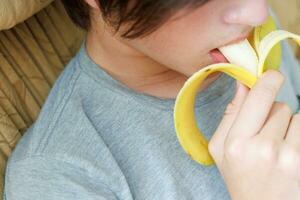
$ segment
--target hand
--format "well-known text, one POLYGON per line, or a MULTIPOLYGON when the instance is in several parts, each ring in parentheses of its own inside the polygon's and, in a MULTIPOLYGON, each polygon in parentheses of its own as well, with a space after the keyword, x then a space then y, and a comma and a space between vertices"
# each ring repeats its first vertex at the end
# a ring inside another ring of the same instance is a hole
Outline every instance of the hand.
POLYGON ((254 87, 250 90, 245 86, 238 83, 238 89, 232 102, 228 105, 223 118, 215 133, 209 143, 209 150, 227 186, 229 192, 233 200, 300 200, 300 114, 294 115, 290 108, 285 103, 274 102, 277 94, 284 80, 280 72, 272 70, 269 70, 261 76, 254 87))

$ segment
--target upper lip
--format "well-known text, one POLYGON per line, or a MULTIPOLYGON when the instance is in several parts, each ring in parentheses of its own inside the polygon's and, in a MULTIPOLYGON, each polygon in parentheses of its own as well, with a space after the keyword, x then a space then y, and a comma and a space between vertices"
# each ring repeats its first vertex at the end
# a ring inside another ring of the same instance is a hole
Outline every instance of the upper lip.
POLYGON ((251 30, 247 32, 247 33, 237 37, 229 42, 228 42, 221 46, 222 47, 237 43, 244 40, 248 38, 251 32, 251 30))

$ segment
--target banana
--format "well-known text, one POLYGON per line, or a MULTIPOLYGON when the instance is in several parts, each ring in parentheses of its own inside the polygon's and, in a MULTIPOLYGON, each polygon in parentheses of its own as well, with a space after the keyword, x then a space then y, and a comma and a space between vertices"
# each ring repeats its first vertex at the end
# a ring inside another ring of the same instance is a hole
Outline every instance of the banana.
POLYGON ((195 98, 199 88, 208 75, 215 72, 223 72, 234 78, 250 88, 252 88, 256 82, 259 76, 269 69, 274 69, 278 70, 281 62, 281 48, 279 42, 285 39, 293 39, 300 47, 300 36, 283 30, 276 30, 276 26, 274 20, 270 17, 263 25, 255 28, 253 34, 246 40, 238 44, 220 48, 220 50, 229 61, 231 63, 223 63, 213 64, 203 68, 191 76, 185 83, 179 92, 176 98, 173 115, 176 134, 180 144, 185 152, 194 160, 200 164, 207 166, 214 164, 214 161, 208 150, 208 141, 198 128, 194 112, 195 98))
POLYGON ((235 44, 219 48, 220 52, 225 56, 230 63, 240 66, 251 72, 253 75, 257 75, 257 72, 258 58, 256 53, 247 39, 243 41, 235 44), (242 54, 239 52, 243 52, 242 54))

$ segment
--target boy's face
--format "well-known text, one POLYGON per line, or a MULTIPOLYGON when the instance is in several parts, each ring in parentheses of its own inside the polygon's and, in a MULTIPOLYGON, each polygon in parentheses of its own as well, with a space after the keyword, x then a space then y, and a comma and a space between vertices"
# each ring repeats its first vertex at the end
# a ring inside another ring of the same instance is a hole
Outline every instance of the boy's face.
POLYGON ((212 0, 188 14, 186 9, 181 11, 155 32, 145 38, 128 41, 126 43, 142 52, 156 61, 174 70, 189 76, 200 69, 215 62, 210 55, 210 51, 235 40, 241 37, 247 37, 252 29, 265 21, 268 15, 266 0, 212 0), (173 19, 183 14, 181 18, 174 20, 173 19))
POLYGON ((268 15, 268 10, 266 0, 210 0, 205 4, 196 9, 191 11, 184 9, 179 12, 164 24, 157 30, 146 37, 129 40, 123 39, 119 37, 117 39, 141 54, 141 56, 147 56, 168 68, 189 76, 200 69, 208 65, 216 62, 210 54, 212 50, 232 42, 237 39, 246 38, 254 27, 263 23, 266 19, 268 15))

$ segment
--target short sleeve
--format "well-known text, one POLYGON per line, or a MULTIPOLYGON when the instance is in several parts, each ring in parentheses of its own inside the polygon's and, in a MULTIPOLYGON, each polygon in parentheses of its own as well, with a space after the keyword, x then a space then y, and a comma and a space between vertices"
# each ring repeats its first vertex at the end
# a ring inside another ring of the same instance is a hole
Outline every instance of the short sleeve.
POLYGON ((17 161, 12 161, 8 163, 6 173, 4 189, 4 200, 31 200, 35 199, 48 200, 72 200, 76 199, 89 200, 113 200, 117 199, 113 192, 109 189, 107 185, 103 184, 99 181, 99 177, 94 177, 84 169, 73 165, 66 162, 55 159, 49 159, 39 156, 35 157, 32 157, 17 161))

